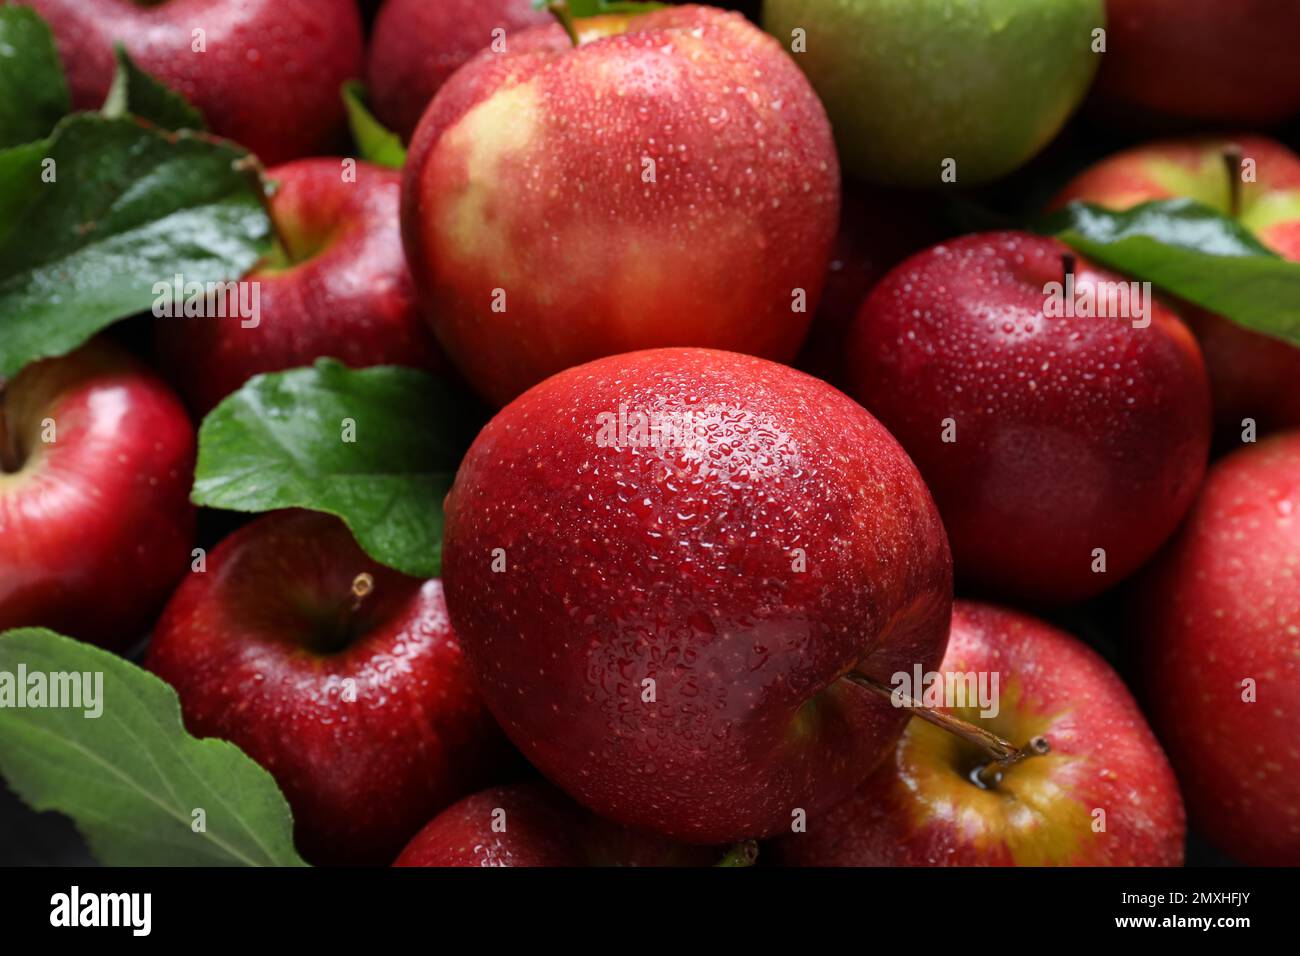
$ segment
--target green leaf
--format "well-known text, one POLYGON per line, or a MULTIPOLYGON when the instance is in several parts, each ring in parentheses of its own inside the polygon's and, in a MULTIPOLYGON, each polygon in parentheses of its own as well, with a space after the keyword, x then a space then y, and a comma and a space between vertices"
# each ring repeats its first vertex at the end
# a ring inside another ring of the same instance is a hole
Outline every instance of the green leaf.
POLYGON ((598 0, 599 6, 596 15, 621 14, 631 14, 638 15, 667 8, 670 4, 646 0, 598 0))
POLYGON ((394 168, 400 168, 405 164, 406 152, 398 135, 385 128, 373 115, 366 104, 365 87, 358 81, 352 80, 344 83, 341 92, 353 138, 362 159, 381 165, 394 168))
POLYGON ((1154 285, 1168 293, 1219 314, 1251 330, 1300 345, 1300 264, 1277 257, 1237 222, 1193 200, 1181 199, 1146 203, 1118 213, 1088 204, 1074 202, 1047 220, 1042 230, 1053 234, 1095 262, 1154 285))
POLYGON ((53 37, 46 23, 28 7, 0 6, 0 148, 42 139, 70 109, 69 93, 53 37))
POLYGON ((0 701, 18 693, 19 684, 31 690, 33 674, 48 675, 89 675, 90 688, 100 687, 95 708, 83 697, 78 707, 16 707, 16 695, 0 707, 0 771, 20 797, 37 810, 57 810, 73 818, 99 862, 110 865, 305 865, 292 846, 292 813, 270 774, 231 743, 215 739, 196 739, 184 731, 177 694, 166 682, 113 654, 43 629, 18 629, 0 634, 0 701), (193 832, 194 810, 203 809, 207 832, 193 832))
POLYGON ((268 250, 271 227, 259 196, 260 180, 246 167, 251 158, 242 149, 199 133, 166 131, 123 118, 81 113, 64 118, 48 140, 0 151, 0 378, 9 377, 33 359, 68 353, 114 320, 150 309, 159 296, 155 283, 169 283, 176 273, 199 283, 237 279, 268 250))
POLYGON ((101 111, 104 116, 114 118, 131 115, 168 130, 205 130, 206 126, 201 113, 182 96, 139 68, 131 59, 122 45, 118 44, 114 47, 117 66, 108 95, 101 111))
POLYGON ((647 0, 533 0, 533 9, 550 11, 563 22, 610 14, 632 14, 637 15, 666 8, 669 4, 647 0))
POLYGON ((440 573, 443 498, 451 485, 463 445, 460 426, 449 416, 438 412, 450 408, 449 395, 439 381, 417 370, 388 366, 352 371, 333 359, 321 359, 312 367, 256 376, 214 409, 201 424, 193 501, 199 505, 250 513, 297 507, 333 514, 347 523, 359 545, 375 560, 416 577, 434 577, 440 573), (352 441, 345 440, 346 421, 354 422, 352 441))

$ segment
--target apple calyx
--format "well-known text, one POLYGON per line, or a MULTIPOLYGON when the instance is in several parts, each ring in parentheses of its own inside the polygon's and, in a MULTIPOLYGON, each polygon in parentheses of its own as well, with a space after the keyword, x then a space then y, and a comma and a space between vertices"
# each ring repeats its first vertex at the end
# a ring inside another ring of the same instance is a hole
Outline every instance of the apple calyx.
POLYGON ((756 840, 748 839, 739 842, 729 848, 723 858, 713 865, 716 867, 748 867, 756 864, 759 853, 759 847, 756 840))
POLYGON ((984 728, 942 711, 925 706, 921 702, 886 685, 858 671, 851 671, 846 676, 848 680, 893 702, 896 697, 901 697, 903 707, 911 711, 918 717, 984 750, 991 759, 974 770, 971 775, 972 781, 986 790, 995 787, 1007 770, 1030 757, 1048 754, 1052 747, 1045 736, 1034 736, 1021 748, 984 728))

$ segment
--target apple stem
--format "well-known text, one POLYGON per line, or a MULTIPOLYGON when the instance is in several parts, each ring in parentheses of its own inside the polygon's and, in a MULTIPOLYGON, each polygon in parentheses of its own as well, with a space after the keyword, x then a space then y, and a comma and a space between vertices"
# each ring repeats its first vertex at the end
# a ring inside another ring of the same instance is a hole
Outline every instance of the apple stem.
POLYGON ((979 768, 975 774, 982 785, 990 788, 995 787, 1001 779, 1004 772, 1029 757, 1045 755, 1051 752, 1050 744, 1046 737, 1039 735, 1033 737, 1011 757, 998 761, 994 761, 979 768))
POLYGON ((1241 166, 1243 155, 1242 148, 1234 143, 1223 150, 1223 160, 1228 173, 1229 193, 1228 215, 1232 218, 1236 219, 1240 215, 1241 193, 1241 166))
POLYGON ((1074 275, 1076 264, 1076 258, 1074 254, 1068 252, 1061 255, 1062 271, 1062 283, 1063 287, 1070 277, 1074 275))
POLYGON ((279 224, 273 210, 265 176, 265 168, 258 157, 251 153, 235 162, 236 169, 246 174, 251 181, 255 192, 270 223, 275 242, 282 252, 286 260, 293 262, 293 253, 286 236, 279 224))
POLYGON ((353 596, 350 611, 354 612, 359 611, 365 598, 374 591, 374 579, 368 572, 361 572, 354 579, 351 586, 351 592, 353 596))
POLYGON ((547 3, 547 9, 557 20, 564 29, 574 47, 580 46, 580 39, 571 13, 565 0, 547 3))
POLYGON ((3 383, 0 383, 0 474, 9 474, 16 473, 21 467, 21 458, 17 445, 17 437, 15 431, 10 427, 5 400, 3 383))
MULTIPOLYGON (((1044 737, 1035 737, 1023 748, 1018 747, 1001 737, 981 727, 944 712, 924 706, 921 702, 905 694, 897 693, 903 707, 912 711, 918 717, 983 749, 993 760, 988 766, 995 768, 998 774, 1029 756, 1048 752, 1050 746, 1044 737)), ((896 691, 888 686, 860 672, 852 671, 846 675, 850 681, 887 699, 894 700, 896 691)))
POLYGON ((361 609, 367 597, 374 591, 375 585, 373 576, 366 572, 359 572, 352 581, 348 595, 338 604, 334 614, 333 632, 323 635, 316 649, 323 653, 332 653, 347 647, 353 637, 354 617, 361 609))
POLYGON ((748 867, 754 865, 757 861, 759 853, 759 847, 757 841, 751 839, 742 841, 729 848, 727 852, 721 860, 713 866, 717 867, 748 867))

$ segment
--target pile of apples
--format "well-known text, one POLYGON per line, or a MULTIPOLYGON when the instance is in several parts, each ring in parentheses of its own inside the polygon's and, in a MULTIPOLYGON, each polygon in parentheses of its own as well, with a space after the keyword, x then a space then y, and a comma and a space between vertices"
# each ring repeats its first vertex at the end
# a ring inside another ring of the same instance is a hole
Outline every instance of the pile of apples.
POLYGON ((98 105, 111 79, 113 41, 273 168, 272 217, 294 264, 260 263, 261 323, 162 320, 139 356, 104 339, 28 367, 5 387, 0 448, 0 628, 39 624, 119 651, 151 630, 145 665, 177 689, 190 732, 230 739, 273 775, 293 808, 298 848, 313 863, 429 865, 707 865, 739 856, 792 865, 1181 865, 1188 825, 1238 862, 1300 865, 1300 351, 1182 302, 1158 300, 1145 321, 1047 315, 1044 286, 1069 274, 1078 290, 1122 280, 1052 238, 1014 230, 957 235, 928 218, 933 192, 1006 178, 1044 149, 1079 108, 1174 135, 1106 158, 1064 186, 1050 206, 1080 199, 1117 210, 1164 197, 1193 197, 1232 215, 1279 255, 1300 261, 1300 158, 1261 133, 1300 114, 1300 4, 1286 0, 1024 0, 1020 3, 768 0, 760 16, 688 4, 560 22, 526 0, 386 0, 368 33, 355 0, 25 0, 51 23, 77 104, 98 105), (324 355, 356 367, 401 363, 462 380, 496 412, 467 452, 446 502, 442 580, 417 580, 371 560, 332 516, 276 511, 237 527, 193 574, 195 421, 254 374, 306 365, 324 355), (403 171, 362 164, 354 183, 338 176, 346 126, 338 84, 364 75, 377 116, 410 143, 403 171), (999 707, 898 706, 895 675, 934 672, 998 675, 999 707), (1061 621, 1101 621, 1128 664, 1125 679, 1061 621), (209 57, 185 56, 194 19, 208 24, 209 57), (1235 184, 1224 155, 1254 158, 1256 180, 1235 184), (34 436, 51 417, 62 433, 48 449, 34 436))

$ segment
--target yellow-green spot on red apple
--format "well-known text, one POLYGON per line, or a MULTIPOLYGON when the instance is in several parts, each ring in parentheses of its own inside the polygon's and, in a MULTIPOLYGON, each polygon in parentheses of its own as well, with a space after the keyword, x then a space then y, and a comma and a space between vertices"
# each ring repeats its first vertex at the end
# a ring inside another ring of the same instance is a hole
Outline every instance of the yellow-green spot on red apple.
MULTIPOLYGON (((910 723, 899 743, 898 764, 903 785, 918 796, 912 812, 918 828, 938 818, 951 821, 973 845, 992 852, 1001 843, 1016 866, 1061 865, 1079 857, 1079 843, 1092 836, 1090 809, 1074 796, 1068 782, 1081 758, 1056 751, 1030 757, 1001 772, 995 784, 981 785, 974 776, 990 759, 982 749, 918 718, 910 723)), ((983 727, 1020 746, 1040 734, 1051 741, 1053 727, 1064 715, 1041 713, 1023 695, 1019 682, 1005 679, 997 717, 982 718, 978 706, 949 709, 950 714, 983 727)))
POLYGON ((507 164, 525 165, 518 160, 536 143, 538 112, 537 81, 527 81, 506 88, 479 103, 447 132, 443 156, 426 170, 426 180, 444 181, 449 172, 462 184, 456 192, 446 197, 437 231, 451 241, 438 244, 443 253, 476 263, 493 262, 503 276, 509 276, 512 253, 508 227, 512 193, 523 184, 508 174, 507 164))

